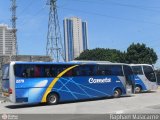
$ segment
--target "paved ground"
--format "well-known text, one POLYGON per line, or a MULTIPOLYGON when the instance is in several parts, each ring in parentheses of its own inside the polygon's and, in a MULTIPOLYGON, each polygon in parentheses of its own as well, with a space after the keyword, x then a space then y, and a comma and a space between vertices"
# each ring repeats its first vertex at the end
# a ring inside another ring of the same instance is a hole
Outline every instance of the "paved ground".
POLYGON ((160 88, 157 92, 153 92, 137 94, 130 97, 122 97, 117 99, 113 99, 109 98, 97 100, 89 101, 78 102, 70 103, 64 103, 56 105, 46 105, 42 104, 30 105, 24 105, 26 104, 20 105, 15 105, 9 102, 0 104, 0 114, 4 113, 21 114, 98 114, 117 113, 160 113, 160 88))

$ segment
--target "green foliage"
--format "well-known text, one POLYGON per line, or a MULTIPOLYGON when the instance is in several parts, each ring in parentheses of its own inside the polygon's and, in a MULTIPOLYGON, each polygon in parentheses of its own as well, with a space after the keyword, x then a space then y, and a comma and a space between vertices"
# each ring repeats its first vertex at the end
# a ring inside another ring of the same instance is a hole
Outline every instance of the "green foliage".
POLYGON ((144 44, 138 44, 140 43, 134 44, 134 43, 130 45, 127 50, 126 56, 126 60, 128 60, 125 62, 139 64, 144 64, 144 63, 148 64, 152 64, 156 63, 156 62, 158 58, 156 54, 153 49, 153 48, 146 47, 146 45, 144 44))
POLYGON ((158 58, 156 54, 153 49, 153 48, 146 47, 146 45, 144 44, 138 44, 140 43, 135 44, 133 43, 128 47, 127 52, 122 52, 118 50, 114 49, 110 49, 98 48, 90 50, 87 50, 81 53, 79 57, 76 58, 76 60, 87 60, 100 61, 104 61, 117 62, 124 63, 147 64, 152 64, 156 63, 156 62, 158 58))
POLYGON ((121 51, 114 49, 107 49, 101 48, 97 48, 92 50, 87 50, 81 53, 79 57, 75 59, 78 60, 88 60, 99 61, 103 61, 118 62, 123 62, 125 61, 124 57, 125 58, 123 53, 121 51))

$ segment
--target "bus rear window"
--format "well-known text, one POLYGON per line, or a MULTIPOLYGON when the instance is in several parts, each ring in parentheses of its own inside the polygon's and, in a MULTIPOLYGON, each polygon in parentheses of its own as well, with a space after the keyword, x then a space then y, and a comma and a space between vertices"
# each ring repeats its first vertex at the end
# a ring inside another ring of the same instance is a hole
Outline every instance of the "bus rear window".
POLYGON ((2 68, 2 79, 5 80, 9 79, 9 65, 4 65, 2 68))
POLYGON ((143 75, 142 67, 140 66, 132 66, 133 73, 136 75, 143 75))

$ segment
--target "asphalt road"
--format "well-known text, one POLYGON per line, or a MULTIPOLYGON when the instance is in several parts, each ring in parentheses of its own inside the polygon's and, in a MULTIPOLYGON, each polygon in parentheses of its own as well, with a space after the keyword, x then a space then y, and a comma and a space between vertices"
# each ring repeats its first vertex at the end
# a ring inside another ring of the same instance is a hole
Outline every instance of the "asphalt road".
MULTIPOLYGON (((72 118, 80 118, 75 120, 83 120, 82 115, 79 115, 81 114, 85 114, 85 118, 88 120, 95 118, 96 119, 104 118, 106 116, 102 116, 104 115, 98 117, 97 114, 126 114, 130 113, 134 114, 139 113, 137 114, 143 113, 152 114, 150 113, 157 114, 155 113, 160 114, 160 89, 159 89, 155 92, 150 92, 146 93, 136 94, 130 97, 123 97, 115 99, 111 98, 99 99, 98 100, 86 101, 77 102, 63 103, 56 105, 35 104, 31 104, 29 105, 25 104, 21 105, 16 105, 9 102, 0 104, 0 114, 4 114, 4 113, 9 114, 70 114, 68 117, 64 117, 64 119, 65 120, 68 119, 69 120, 72 118), (79 114, 75 116, 74 114, 79 114)), ((59 115, 59 117, 60 117, 64 116, 63 115, 59 115)), ((62 118, 59 120, 64 120, 62 118)))

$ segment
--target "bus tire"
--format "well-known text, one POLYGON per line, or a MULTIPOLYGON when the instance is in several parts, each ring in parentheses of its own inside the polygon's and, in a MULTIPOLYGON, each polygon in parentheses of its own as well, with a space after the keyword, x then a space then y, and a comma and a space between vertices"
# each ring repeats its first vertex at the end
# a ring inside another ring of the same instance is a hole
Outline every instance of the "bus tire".
POLYGON ((54 105, 58 103, 59 101, 59 97, 57 93, 50 93, 47 97, 47 104, 52 105, 54 105))
POLYGON ((114 97, 115 98, 119 98, 120 97, 122 93, 121 89, 117 88, 114 90, 113 98, 114 97))
POLYGON ((135 89, 135 93, 141 93, 142 91, 142 90, 141 86, 137 85, 136 85, 135 89))

